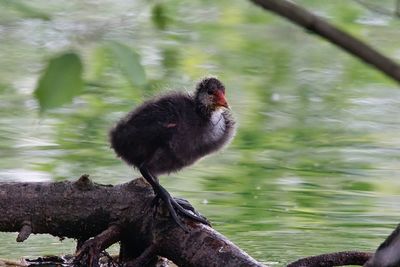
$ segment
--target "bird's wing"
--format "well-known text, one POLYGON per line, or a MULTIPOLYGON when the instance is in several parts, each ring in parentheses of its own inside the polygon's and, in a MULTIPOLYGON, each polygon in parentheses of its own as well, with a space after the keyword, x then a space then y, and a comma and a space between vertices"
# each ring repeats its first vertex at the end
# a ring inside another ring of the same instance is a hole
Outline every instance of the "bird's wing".
POLYGON ((158 143, 159 142, 167 142, 171 137, 176 130, 179 123, 179 113, 173 103, 167 100, 161 101, 159 101, 147 104, 143 109, 134 116, 132 122, 135 126, 135 127, 142 137, 148 140, 153 140, 158 143))
POLYGON ((160 100, 154 104, 154 106, 151 112, 151 116, 153 117, 153 121, 159 125, 159 126, 164 128, 168 130, 172 130, 177 127, 179 118, 179 113, 176 108, 175 104, 167 99, 165 100, 160 100))

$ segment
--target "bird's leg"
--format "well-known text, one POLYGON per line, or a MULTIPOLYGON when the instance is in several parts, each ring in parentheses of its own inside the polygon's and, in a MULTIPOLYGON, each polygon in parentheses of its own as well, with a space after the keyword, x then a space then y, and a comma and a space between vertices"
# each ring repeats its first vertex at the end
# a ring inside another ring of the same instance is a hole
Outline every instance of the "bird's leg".
POLYGON ((158 202, 157 197, 163 200, 167 207, 173 219, 179 226, 185 230, 184 226, 180 221, 174 208, 175 208, 181 213, 187 217, 204 224, 209 225, 209 222, 202 216, 197 214, 197 212, 192 213, 193 207, 189 208, 188 207, 189 211, 184 208, 188 208, 187 201, 184 203, 180 200, 177 201, 173 198, 171 196, 167 190, 159 184, 157 179, 145 166, 141 166, 139 169, 144 178, 149 182, 153 189, 156 194, 156 200, 158 202))
POLYGON ((180 221, 171 203, 172 198, 166 189, 161 186, 158 182, 156 177, 154 177, 151 173, 146 167, 142 166, 138 169, 146 180, 152 187, 157 197, 163 200, 167 207, 173 219, 182 229, 186 230, 186 229, 180 221))

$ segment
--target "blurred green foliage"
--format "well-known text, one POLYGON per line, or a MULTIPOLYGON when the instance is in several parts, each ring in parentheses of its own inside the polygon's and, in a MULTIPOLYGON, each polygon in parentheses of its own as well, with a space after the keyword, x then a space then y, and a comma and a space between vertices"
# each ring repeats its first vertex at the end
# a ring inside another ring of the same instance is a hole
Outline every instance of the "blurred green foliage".
POLYGON ((110 42, 108 46, 114 58, 115 64, 119 66, 122 72, 127 80, 134 86, 138 86, 138 87, 146 85, 146 78, 145 71, 142 65, 141 66, 140 58, 139 54, 132 49, 126 45, 116 42, 110 42))
MULTIPOLYGON (((18 16, 17 18, 20 17, 35 19, 49 20, 51 19, 50 15, 30 5, 23 1, 17 0, 0 0, 0 7, 3 7, 1 11, 0 10, 0 14, 8 14, 11 10, 16 12, 18 16)), ((5 16, 0 16, 4 19, 5 16)))
POLYGON ((42 111, 51 108, 58 107, 64 104, 72 102, 72 98, 82 93, 83 85, 82 74, 83 70, 81 61, 79 57, 76 53, 66 53, 49 60, 49 62, 41 77, 35 90, 35 96, 38 100, 42 111))
MULTIPOLYGON (((76 53, 65 53, 50 60, 47 67, 44 70, 34 94, 39 103, 41 111, 51 108, 55 108, 71 102, 74 97, 78 96, 82 93, 84 84, 83 79, 83 70, 82 63, 79 57, 76 53)), ((102 69, 106 66, 108 62, 105 58, 109 56, 115 65, 119 67, 125 78, 134 86, 140 87, 146 84, 146 79, 145 70, 141 64, 139 54, 126 45, 114 41, 109 43, 103 47, 95 50, 95 59, 97 63, 96 71, 96 76, 101 75, 102 69)), ((87 85, 96 85, 98 84, 88 82, 87 85)))
POLYGON ((166 9, 165 5, 160 3, 156 3, 152 8, 152 20, 154 24, 157 28, 161 30, 165 30, 167 27, 168 23, 170 19, 167 15, 166 9))

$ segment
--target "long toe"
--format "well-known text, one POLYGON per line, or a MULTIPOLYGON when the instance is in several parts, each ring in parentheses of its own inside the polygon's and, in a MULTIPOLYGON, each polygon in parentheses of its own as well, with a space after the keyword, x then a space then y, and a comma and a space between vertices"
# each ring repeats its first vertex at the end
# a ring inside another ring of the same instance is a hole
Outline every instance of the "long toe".
POLYGON ((175 208, 183 215, 193 220, 210 226, 210 224, 206 218, 198 213, 194 209, 188 201, 183 201, 184 204, 182 205, 185 206, 190 205, 191 209, 190 207, 188 210, 183 207, 174 199, 173 200, 172 198, 171 203, 173 206, 175 208))
POLYGON ((173 197, 173 198, 179 205, 185 209, 190 211, 196 214, 196 215, 200 215, 199 214, 190 203, 188 200, 178 197, 173 197))
MULTIPOLYGON (((172 198, 184 209, 193 213, 198 217, 202 218, 203 220, 207 222, 206 224, 210 226, 212 226, 211 225, 207 218, 197 211, 195 209, 191 204, 190 202, 185 199, 177 197, 172 198)), ((202 221, 201 223, 203 223, 202 221)))

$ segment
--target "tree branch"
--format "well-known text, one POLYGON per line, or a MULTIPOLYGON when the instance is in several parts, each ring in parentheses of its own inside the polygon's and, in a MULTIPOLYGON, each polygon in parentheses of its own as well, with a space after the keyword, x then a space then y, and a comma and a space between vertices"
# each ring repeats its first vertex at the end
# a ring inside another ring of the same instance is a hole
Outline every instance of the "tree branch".
POLYGON ((356 56, 365 62, 374 66, 379 70, 396 81, 400 83, 400 66, 389 58, 383 55, 368 45, 356 38, 332 25, 321 18, 298 6, 293 3, 286 0, 250 0, 254 3, 262 7, 288 19, 293 22, 319 35, 350 53, 356 56))
POLYGON ((70 181, 51 183, 0 183, 0 231, 7 232, 20 232, 18 240, 22 241, 32 234, 46 233, 59 237, 67 237, 76 239, 80 242, 77 251, 76 264, 82 266, 98 266, 99 253, 114 243, 121 242, 120 263, 129 263, 128 266, 145 266, 159 256, 168 258, 180 266, 205 266, 250 266, 259 267, 264 266, 252 258, 226 238, 210 227, 182 218, 182 223, 187 227, 186 231, 182 230, 170 217, 164 205, 160 204, 156 211, 152 202, 154 198, 153 189, 141 178, 128 183, 114 186, 94 184, 87 176, 82 176, 77 182, 70 181))

